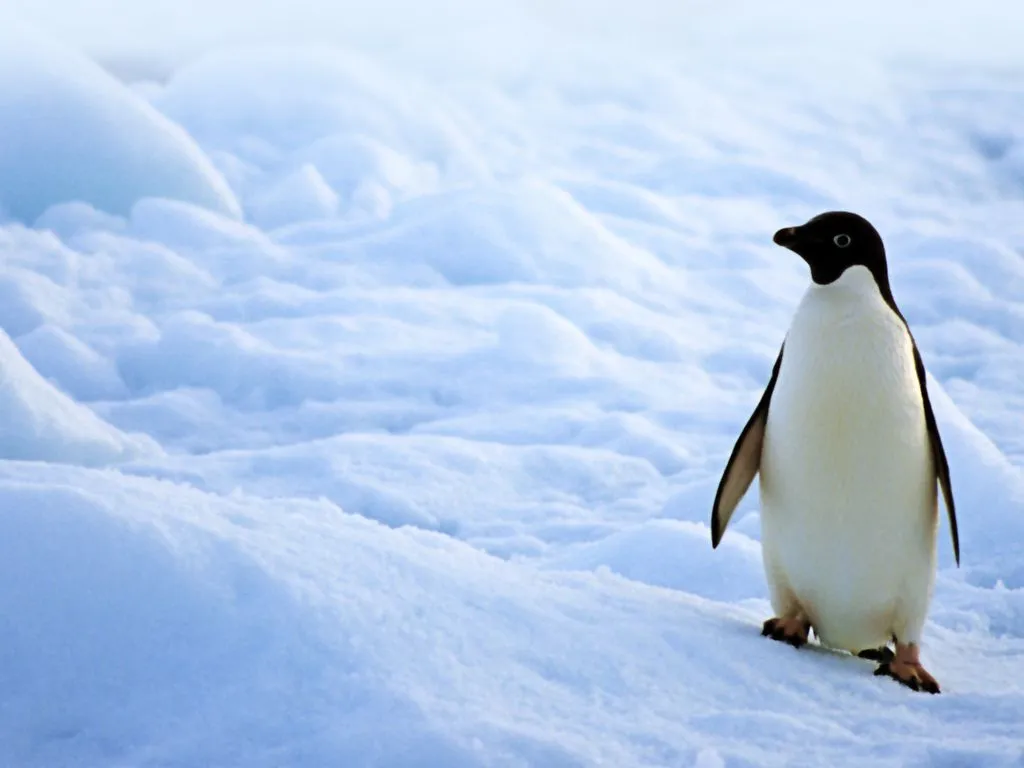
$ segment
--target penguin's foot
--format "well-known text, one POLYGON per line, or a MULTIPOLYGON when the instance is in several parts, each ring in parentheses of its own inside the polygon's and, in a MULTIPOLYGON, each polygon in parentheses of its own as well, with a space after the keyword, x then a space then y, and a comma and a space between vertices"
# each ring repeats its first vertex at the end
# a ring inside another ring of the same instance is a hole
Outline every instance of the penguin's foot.
POLYGON ((866 649, 859 652, 857 656, 861 658, 882 663, 889 663, 893 661, 895 657, 895 653, 889 646, 883 646, 876 649, 866 649))
POLYGON ((761 635, 770 637, 774 640, 787 643, 797 649, 807 643, 810 626, 810 622, 800 617, 791 617, 772 618, 764 622, 761 635))
POLYGON ((875 671, 875 675, 889 676, 915 691, 923 691, 937 695, 941 691, 938 684, 933 676, 924 669, 919 660, 919 650, 916 644, 897 644, 894 658, 890 661, 883 662, 875 671))

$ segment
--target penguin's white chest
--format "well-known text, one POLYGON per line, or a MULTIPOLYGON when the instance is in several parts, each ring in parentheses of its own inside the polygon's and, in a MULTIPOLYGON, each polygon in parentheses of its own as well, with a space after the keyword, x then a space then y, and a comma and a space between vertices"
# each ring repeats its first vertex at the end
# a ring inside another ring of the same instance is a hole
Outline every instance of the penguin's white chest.
POLYGON ((852 266, 834 284, 811 287, 799 306, 786 339, 783 359, 769 409, 760 470, 763 552, 774 603, 794 595, 825 644, 856 651, 886 643, 895 632, 904 642, 916 642, 927 610, 935 566, 936 484, 911 339, 900 318, 888 308, 867 269, 852 266))

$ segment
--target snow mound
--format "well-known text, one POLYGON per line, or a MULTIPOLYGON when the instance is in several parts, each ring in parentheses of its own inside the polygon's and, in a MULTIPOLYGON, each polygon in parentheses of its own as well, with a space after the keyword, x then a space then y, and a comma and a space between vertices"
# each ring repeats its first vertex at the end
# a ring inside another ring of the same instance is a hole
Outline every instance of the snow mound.
POLYGON ((16 337, 29 332, 47 322, 65 322, 69 316, 69 306, 73 301, 68 290, 45 275, 33 270, 4 265, 0 269, 0 327, 11 336, 16 337))
POLYGON ((156 389, 191 387, 212 389, 226 401, 250 407, 272 409, 301 402, 306 399, 330 399, 337 396, 342 384, 334 379, 332 367, 315 367, 308 355, 278 348, 259 339, 237 324, 217 323, 203 313, 188 311, 168 317, 161 328, 158 339, 141 341, 122 352, 120 360, 121 371, 130 389, 148 393, 156 389))
POLYGON ((605 573, 550 573, 490 557, 446 536, 412 529, 390 530, 321 502, 211 495, 164 481, 125 477, 115 472, 0 463, 0 618, 5 636, 0 669, 0 748, 13 764, 33 768, 71 761, 78 765, 217 765, 514 766, 772 764, 799 741, 801 754, 816 765, 856 765, 894 754, 913 764, 951 761, 1010 766, 1019 754, 1019 725, 1013 717, 987 719, 985 739, 935 744, 935 732, 979 726, 975 700, 992 696, 1009 712, 1022 705, 1011 648, 1005 641, 949 634, 929 655, 947 687, 943 702, 928 708, 895 685, 880 685, 869 663, 841 654, 789 651, 759 637, 759 611, 650 587, 605 573), (965 657, 967 648, 987 657, 985 666, 965 657))
MULTIPOLYGON (((501 410, 493 403, 486 414, 436 419, 415 428, 414 432, 459 436, 479 440, 522 445, 539 442, 556 443, 561 442, 608 450, 621 455, 645 459, 664 475, 670 475, 685 468, 689 457, 672 433, 658 428, 642 415, 621 413, 607 414, 592 408, 554 408, 542 410, 535 406, 531 408, 521 406, 501 410)), ((491 353, 498 371, 507 369, 514 360, 516 370, 524 370, 537 377, 544 367, 537 358, 515 358, 511 351, 501 346, 491 353)), ((581 344, 584 354, 576 354, 572 345, 566 345, 563 355, 552 359, 549 367, 566 374, 587 370, 587 344, 581 344)), ((546 347, 551 348, 551 340, 538 334, 535 353, 540 357, 546 347)), ((701 500, 701 516, 703 520, 706 500, 701 500)), ((481 369, 485 359, 482 354, 480 361, 481 369)))
MULTIPOLYGON (((16 223, 0 228, 0 264, 22 267, 59 285, 67 285, 75 282, 80 275, 81 269, 79 254, 62 242, 54 232, 33 230, 16 223)), ((0 303, 5 310, 8 300, 0 303)), ((34 277, 30 274, 22 273, 22 277, 34 277)), ((14 282, 24 283, 24 279, 19 279, 14 282)))
POLYGON ((99 400, 123 397, 127 391, 113 363, 99 354, 79 339, 59 327, 46 324, 17 339, 17 345, 23 356, 41 375, 54 382, 62 389, 78 400, 99 400))
POLYGON ((632 580, 652 585, 682 590, 712 599, 733 601, 750 598, 763 598, 768 595, 764 585, 760 546, 743 535, 732 530, 716 551, 710 547, 710 533, 707 525, 667 520, 653 520, 641 525, 569 551, 549 562, 559 568, 592 570, 604 568, 632 580))
MULTIPOLYGON (((5 639, 0 659, 0 706, 12 714, 0 723, 0 751, 21 766, 53 765, 53 755, 73 741, 76 765, 153 764, 156 749, 178 764, 235 763, 257 766, 296 764, 469 765, 457 744, 427 724, 410 696, 390 692, 383 670, 373 671, 365 659, 373 650, 358 624, 324 623, 292 583, 275 575, 271 565, 230 533, 245 530, 251 517, 243 504, 221 505, 212 517, 208 512, 212 500, 187 492, 177 497, 175 514, 161 520, 159 494, 175 489, 152 485, 143 494, 104 476, 87 488, 8 481, 0 482, 0 610, 5 639), (244 746, 236 740, 245 731, 244 746)), ((292 503, 286 512, 292 519, 340 516, 334 508, 292 503)))
MULTIPOLYGON (((606 452, 562 446, 509 446, 431 435, 366 434, 353 434, 255 450, 225 450, 201 456, 177 456, 152 465, 136 465, 132 471, 197 482, 204 490, 226 493, 239 486, 262 496, 277 498, 295 494, 330 499, 351 513, 365 516, 392 527, 410 526, 456 533, 464 540, 489 542, 488 551, 508 554, 532 538, 533 550, 546 541, 555 544, 590 538, 603 529, 600 518, 613 515, 618 506, 644 507, 646 495, 659 493, 659 476, 647 462, 606 452), (512 544, 500 540, 499 529, 517 538, 512 544), (624 498, 631 492, 640 499, 624 498), (417 477, 415 487, 406 481, 417 477)), ((331 410, 315 409, 328 431, 333 430, 331 410)), ((374 414, 358 413, 357 418, 372 419, 374 414)))
POLYGON ((33 226, 36 230, 48 230, 53 232, 63 240, 69 240, 81 234, 96 231, 107 231, 114 232, 123 231, 127 225, 124 218, 107 214, 82 201, 71 201, 53 205, 37 218, 33 226))
POLYGON ((558 286, 612 286, 627 295, 659 291, 680 279, 651 254, 617 236, 600 220, 559 187, 539 179, 528 179, 498 188, 487 187, 449 194, 407 211, 399 224, 358 244, 358 250, 368 261, 404 264, 412 257, 430 267, 454 285, 464 286, 509 283, 543 283, 558 286))
MULTIPOLYGON (((0 430, 0 458, 49 461, 94 466, 112 463, 159 451, 155 443, 144 437, 126 435, 102 420, 87 408, 76 403, 42 377, 25 359, 6 333, 0 332, 0 410, 4 415, 0 430)), ((88 357, 88 351, 64 344, 67 354, 88 357)), ((45 335, 35 340, 44 350, 47 344, 45 335)))
POLYGON ((190 257, 201 267, 232 280, 256 273, 277 270, 286 259, 286 252, 261 230, 245 223, 190 203, 167 199, 149 198, 138 201, 132 208, 128 232, 132 237, 161 244, 190 257))
MULTIPOLYGON (((930 378, 928 386, 950 466, 951 481, 957 504, 962 566, 969 582, 989 588, 998 581, 1011 588, 1024 588, 1024 563, 1020 556, 1020 546, 1024 538, 1024 471, 1012 465, 988 438, 969 421, 934 380, 930 378)), ((940 531, 940 552, 947 563, 951 558, 945 508, 939 507, 944 530, 940 531)))
POLYGON ((301 222, 332 218, 338 213, 340 200, 338 196, 314 165, 306 163, 283 178, 276 184, 246 203, 254 221, 262 226, 272 228, 301 222))
POLYGON ((366 136, 340 134, 326 137, 315 142, 297 154, 301 161, 315 165, 333 187, 349 196, 356 196, 361 188, 373 183, 401 197, 411 197, 435 191, 438 183, 438 170, 433 164, 414 161, 377 140, 366 136))
POLYGON ((136 237, 157 242, 190 252, 236 248, 273 248, 269 238, 258 229, 188 203, 167 199, 147 199, 139 201, 132 207, 129 232, 136 237))
POLYGON ((191 138, 180 128, 90 60, 37 35, 18 24, 0 23, 0 202, 12 217, 30 223, 54 204, 81 200, 109 214, 126 215, 135 201, 144 196, 163 196, 186 200, 230 216, 240 216, 240 208, 226 182, 191 138))
MULTIPOLYGON (((374 60, 351 50, 317 47, 266 46, 237 48, 209 53, 177 71, 154 103, 206 146, 270 164, 299 151, 298 161, 338 161, 336 168, 360 171, 375 168, 400 185, 420 178, 416 169, 425 170, 429 181, 433 164, 460 178, 476 179, 486 175, 486 167, 457 123, 444 113, 426 85, 409 73, 399 79, 374 60), (401 155, 414 150, 422 162, 409 164, 401 155), (259 126, 259 140, 252 141, 252 126, 259 126), (321 139, 328 143, 313 147, 321 139)), ((333 171, 320 168, 333 187, 338 183, 333 171)))

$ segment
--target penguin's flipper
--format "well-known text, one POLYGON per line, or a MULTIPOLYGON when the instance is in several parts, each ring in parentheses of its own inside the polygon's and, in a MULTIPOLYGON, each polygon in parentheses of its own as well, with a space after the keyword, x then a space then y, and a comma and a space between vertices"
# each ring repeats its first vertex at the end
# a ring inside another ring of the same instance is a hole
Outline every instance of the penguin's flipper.
POLYGON ((770 401, 777 379, 781 364, 783 351, 780 349, 770 380, 760 400, 741 433, 733 449, 719 484, 713 506, 711 525, 713 549, 717 547, 735 509, 745 494, 759 470, 763 443, 770 401))
POLYGON ((947 511, 955 559, 958 566, 960 561, 959 538, 954 499, 952 492, 948 464, 934 414, 927 391, 925 368, 921 356, 915 343, 913 347, 915 366, 923 402, 927 429, 933 457, 933 462, 938 482, 947 511))

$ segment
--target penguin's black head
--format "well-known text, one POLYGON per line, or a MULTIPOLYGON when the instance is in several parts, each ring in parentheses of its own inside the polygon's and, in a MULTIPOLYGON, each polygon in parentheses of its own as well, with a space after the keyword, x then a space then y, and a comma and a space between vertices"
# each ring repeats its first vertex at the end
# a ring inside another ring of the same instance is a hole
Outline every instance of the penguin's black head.
POLYGON ((860 265, 866 267, 873 275, 880 288, 888 289, 888 281, 885 251, 881 237, 871 223, 857 214, 846 212, 826 212, 814 217, 801 226, 783 228, 774 234, 774 242, 796 253, 804 259, 810 267, 812 280, 817 284, 826 285, 838 279, 849 266, 860 265))

